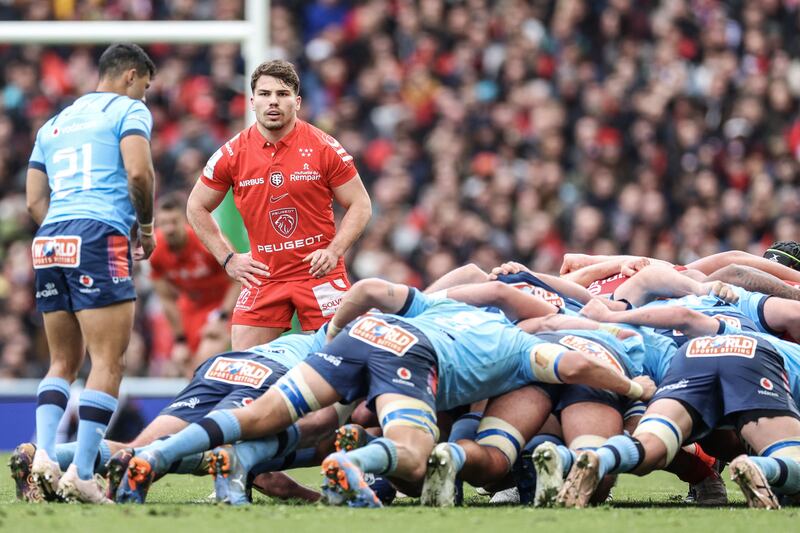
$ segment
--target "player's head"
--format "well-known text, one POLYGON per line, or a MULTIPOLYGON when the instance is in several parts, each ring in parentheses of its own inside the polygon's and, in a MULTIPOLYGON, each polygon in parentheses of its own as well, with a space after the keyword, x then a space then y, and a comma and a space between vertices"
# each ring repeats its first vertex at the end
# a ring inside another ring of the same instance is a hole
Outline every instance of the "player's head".
POLYGON ((299 94, 299 78, 293 65, 287 61, 279 60, 273 60, 262 63, 256 68, 251 77, 251 87, 252 93, 251 102, 252 108, 256 115, 256 121, 267 130, 280 130, 293 122, 300 107, 301 101, 299 94))
POLYGON ((185 243, 186 233, 186 196, 181 192, 172 192, 164 195, 158 200, 157 209, 156 223, 168 245, 172 248, 179 248, 185 243))
POLYGON ((130 98, 140 100, 144 99, 145 90, 149 87, 150 81, 155 73, 155 65, 146 52, 136 44, 128 43, 118 43, 108 47, 101 56, 99 63, 99 74, 101 83, 105 82, 118 87, 130 98))
POLYGON ((800 270, 800 243, 793 241, 780 241, 772 244, 764 253, 764 257, 770 260, 789 267, 796 270, 800 270))

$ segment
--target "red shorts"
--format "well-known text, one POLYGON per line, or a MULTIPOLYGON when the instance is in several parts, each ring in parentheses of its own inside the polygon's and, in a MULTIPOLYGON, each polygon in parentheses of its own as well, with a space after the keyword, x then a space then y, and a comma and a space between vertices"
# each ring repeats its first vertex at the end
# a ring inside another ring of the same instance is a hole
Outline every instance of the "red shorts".
POLYGON ((219 305, 215 302, 210 305, 193 308, 190 310, 184 310, 181 315, 181 319, 183 330, 187 340, 187 345, 193 354, 196 351, 202 339, 203 330, 209 318, 209 314, 218 309, 219 305))
POLYGON ((297 281, 267 281, 260 286, 249 289, 243 287, 233 311, 232 324, 286 329, 290 328, 293 314, 297 312, 300 324, 304 331, 316 330, 332 318, 350 284, 346 274, 343 269, 333 271, 323 278, 297 281))

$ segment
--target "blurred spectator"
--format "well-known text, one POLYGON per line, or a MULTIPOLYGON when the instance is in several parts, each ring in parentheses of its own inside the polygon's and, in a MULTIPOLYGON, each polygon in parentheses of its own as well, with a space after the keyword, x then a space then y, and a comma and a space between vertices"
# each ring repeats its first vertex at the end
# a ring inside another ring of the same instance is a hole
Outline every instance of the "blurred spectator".
MULTIPOLYGON (((800 42, 796 38, 800 3, 793 1, 738 2, 669 0, 591 2, 587 0, 424 0, 272 0, 270 56, 292 60, 301 72, 302 116, 334 134, 353 155, 372 196, 376 216, 348 259, 355 277, 377 276, 422 286, 469 260, 487 269, 503 259, 513 259, 553 272, 565 251, 649 255, 680 263, 730 247, 760 253, 772 240, 797 239, 800 198, 797 175, 800 170, 800 42)), ((26 256, 32 229, 24 210, 23 179, 32 136, 45 116, 69 103, 96 76, 90 60, 99 47, 0 47, 0 256, 4 265, 0 282, 0 374, 33 375, 40 371, 39 319, 30 309, 30 277, 26 256)), ((236 46, 158 46, 148 48, 160 69, 147 99, 156 121, 153 143, 161 191, 190 188, 210 151, 241 127, 247 104, 243 92, 243 63, 236 46)), ((0 19, 226 19, 242 17, 242 1, 178 0, 52 1, 0 2, 0 19)), ((138 373, 165 372, 151 357, 156 343, 144 326, 130 354, 138 373)), ((140 322, 152 323, 152 302, 140 322)))

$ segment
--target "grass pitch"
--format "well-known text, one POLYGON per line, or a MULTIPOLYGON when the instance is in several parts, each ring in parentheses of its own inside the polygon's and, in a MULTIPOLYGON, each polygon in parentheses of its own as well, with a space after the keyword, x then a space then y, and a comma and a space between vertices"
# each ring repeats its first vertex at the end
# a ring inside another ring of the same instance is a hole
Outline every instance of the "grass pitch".
MULTIPOLYGON (((659 473, 643 478, 623 476, 614 491, 614 504, 586 510, 540 509, 505 506, 490 506, 487 498, 468 492, 466 508, 453 509, 420 508, 413 499, 398 499, 392 507, 380 510, 332 508, 319 505, 283 504, 259 495, 255 504, 246 508, 232 508, 201 503, 211 490, 211 479, 188 476, 170 476, 153 486, 146 506, 89 506, 58 504, 29 505, 15 502, 14 487, 7 468, 8 454, 0 454, 3 467, 0 477, 0 533, 88 532, 121 533, 131 532, 174 533, 210 531, 242 533, 246 531, 299 533, 308 531, 357 533, 361 532, 402 533, 437 531, 458 533, 544 531, 555 533, 606 531, 638 532, 699 531, 706 533, 722 533, 764 531, 797 531, 800 514, 796 509, 767 512, 746 509, 737 487, 729 483, 730 507, 715 509, 701 509, 681 503, 687 487, 669 474, 659 473)), ((317 468, 294 471, 293 476, 308 485, 316 486, 322 481, 317 468)))

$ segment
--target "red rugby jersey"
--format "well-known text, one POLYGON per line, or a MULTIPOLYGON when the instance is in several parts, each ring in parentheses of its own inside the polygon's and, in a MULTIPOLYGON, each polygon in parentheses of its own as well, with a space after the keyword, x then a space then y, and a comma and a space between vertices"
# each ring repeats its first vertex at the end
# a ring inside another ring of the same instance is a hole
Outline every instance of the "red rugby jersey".
MULTIPOLYGON (((596 280, 587 286, 587 290, 594 296, 598 296, 611 297, 619 286, 629 279, 629 277, 619 273, 603 279, 596 280)), ((678 265, 673 265, 674 270, 679 272, 687 270, 686 266, 678 265)))
POLYGON ((213 256, 205 247, 191 228, 186 225, 187 241, 180 250, 174 251, 169 248, 161 231, 156 228, 156 240, 161 243, 150 256, 151 274, 152 279, 165 279, 175 286, 179 293, 179 305, 188 311, 194 308, 205 307, 212 304, 221 305, 228 288, 232 282, 213 256))
MULTIPOLYGON (((346 183, 357 175, 353 159, 335 139, 313 126, 298 119, 294 129, 276 144, 267 141, 254 125, 242 131, 211 156, 200 178, 206 186, 219 191, 226 191, 232 187, 234 199, 248 232, 253 257, 269 266, 270 280, 285 281, 308 279, 309 264, 301 261, 314 250, 327 247, 335 235, 332 189, 346 183)), ((343 268, 343 259, 339 258, 338 268, 343 268)))

